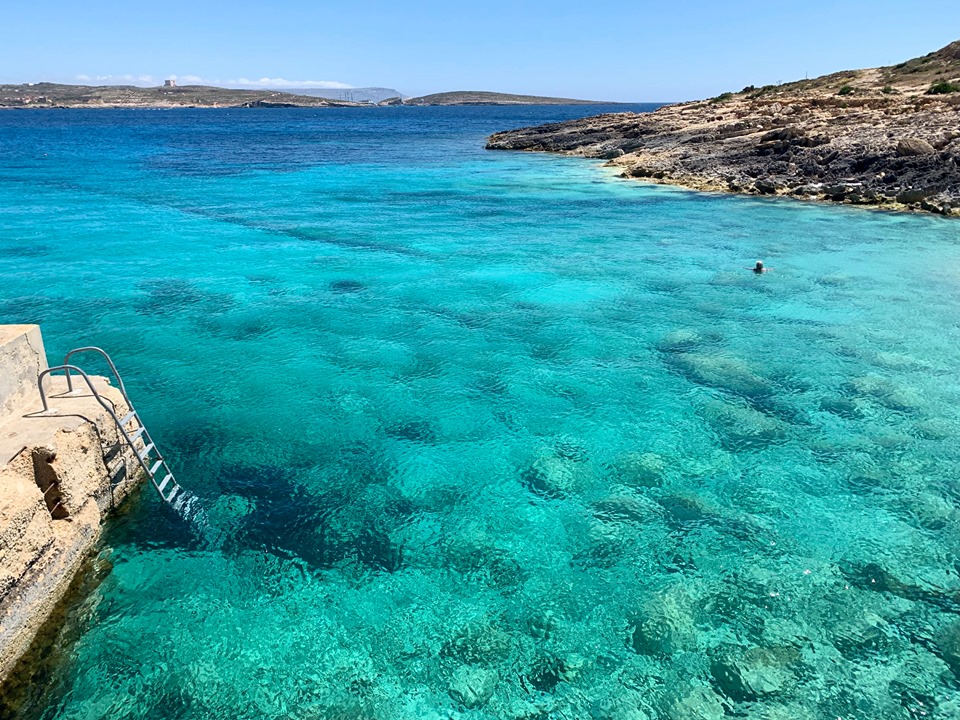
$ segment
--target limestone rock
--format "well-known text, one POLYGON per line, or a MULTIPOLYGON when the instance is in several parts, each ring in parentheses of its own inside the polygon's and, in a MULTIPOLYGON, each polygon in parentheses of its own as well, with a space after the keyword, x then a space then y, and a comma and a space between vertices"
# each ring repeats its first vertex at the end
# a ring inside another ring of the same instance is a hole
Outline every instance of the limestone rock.
POLYGON ((669 720, 722 720, 726 715, 723 704, 718 696, 707 687, 696 687, 677 699, 671 706, 668 712, 669 720))
POLYGON ((667 463, 661 455, 651 452, 642 453, 628 453, 622 456, 612 468, 614 477, 621 483, 629 487, 657 487, 663 484, 667 463))
POLYGON ((855 95, 838 96, 835 75, 775 87, 753 88, 707 100, 669 105, 647 113, 614 113, 498 133, 489 138, 489 149, 534 150, 605 159, 610 167, 622 170, 622 176, 686 186, 694 189, 768 195, 803 186, 793 197, 921 210, 951 215, 960 214, 960 166, 956 153, 957 121, 955 96, 926 94, 933 80, 956 77, 960 68, 952 57, 956 50, 949 46, 924 58, 858 74, 855 95), (910 199, 915 188, 937 188, 922 198, 910 199))
POLYGON ((745 449, 759 449, 768 445, 783 442, 787 437, 787 425, 744 404, 735 404, 717 400, 705 404, 699 413, 719 437, 722 444, 728 449, 735 451, 745 449))
POLYGON ((640 495, 622 493, 608 496, 593 503, 594 512, 597 518, 605 522, 614 522, 643 524, 658 519, 662 516, 662 508, 655 502, 640 495))
POLYGON ((693 614, 693 601, 681 588, 675 587, 660 593, 644 605, 640 612, 633 617, 628 627, 627 645, 636 653, 644 655, 671 655, 678 652, 696 650, 697 632, 693 614))
POLYGON ((470 666, 458 669, 451 682, 448 691, 451 697, 465 707, 469 709, 481 707, 491 698, 498 682, 499 678, 495 671, 480 667, 470 666))
POLYGON ((936 634, 935 639, 936 646, 942 658, 950 667, 958 678, 960 678, 960 621, 955 621, 945 626, 936 634))
POLYGON ((684 375, 693 382, 712 387, 734 394, 749 398, 758 398, 773 395, 773 387, 769 381, 747 363, 737 358, 719 354, 693 353, 684 353, 663 356, 666 363, 670 368, 684 375))
POLYGON ((799 652, 791 647, 754 647, 742 653, 733 652, 714 659, 711 664, 711 673, 717 685, 726 696, 736 701, 754 701, 779 694, 791 685, 795 680, 791 667, 797 664, 800 658, 799 652))
POLYGON ((923 139, 914 137, 903 138, 898 142, 896 152, 898 156, 903 157, 921 155, 934 153, 935 149, 931 143, 923 139))
POLYGON ((768 178, 761 178, 755 181, 754 187, 759 194, 776 194, 781 187, 781 185, 775 181, 768 178))

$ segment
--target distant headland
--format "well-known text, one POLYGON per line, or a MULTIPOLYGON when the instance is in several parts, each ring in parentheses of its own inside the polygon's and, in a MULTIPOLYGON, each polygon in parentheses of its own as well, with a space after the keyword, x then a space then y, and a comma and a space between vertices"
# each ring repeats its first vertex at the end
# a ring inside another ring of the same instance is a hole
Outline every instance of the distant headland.
POLYGON ((554 152, 609 160, 608 165, 622 170, 622 175, 693 188, 763 195, 786 195, 804 199, 925 211, 960 216, 960 44, 959 40, 935 52, 893 66, 842 72, 776 86, 749 87, 705 100, 666 106, 650 113, 619 113, 497 133, 489 138, 487 148, 554 152))
MULTIPOLYGON (((454 91, 427 95, 401 100, 402 104, 414 106, 485 105, 576 105, 615 104, 598 101, 502 93, 482 91, 454 91)), ((399 101, 391 104, 401 104, 399 101)))
POLYGON ((463 105, 578 105, 601 104, 594 101, 476 91, 463 91, 440 93, 407 99, 399 94, 384 98, 386 88, 360 88, 353 91, 312 91, 231 89, 211 86, 193 85, 179 86, 169 81, 162 87, 114 86, 93 86, 44 83, 0 85, 0 109, 13 108, 37 109, 48 108, 132 108, 151 109, 174 108, 222 108, 349 107, 463 105))

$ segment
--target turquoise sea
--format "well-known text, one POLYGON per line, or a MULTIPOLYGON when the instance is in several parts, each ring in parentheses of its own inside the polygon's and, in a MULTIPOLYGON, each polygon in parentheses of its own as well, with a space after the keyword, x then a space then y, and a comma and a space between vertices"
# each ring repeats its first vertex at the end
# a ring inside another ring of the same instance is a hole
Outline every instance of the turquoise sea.
POLYGON ((0 112, 0 322, 40 322, 52 363, 74 345, 97 344, 112 353, 145 420, 180 480, 206 507, 209 525, 188 524, 145 489, 114 520, 31 681, 5 691, 0 717, 110 719, 430 720, 444 718, 869 720, 960 717, 960 221, 697 193, 621 180, 593 160, 483 151, 484 137, 492 131, 588 114, 585 108, 396 108, 375 110, 0 112), (774 270, 760 277, 747 270, 759 257, 774 270))

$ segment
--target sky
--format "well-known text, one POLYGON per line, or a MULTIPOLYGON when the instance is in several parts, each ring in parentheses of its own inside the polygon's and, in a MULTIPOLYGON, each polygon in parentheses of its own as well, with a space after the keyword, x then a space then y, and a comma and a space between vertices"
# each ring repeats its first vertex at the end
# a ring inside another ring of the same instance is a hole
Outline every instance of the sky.
POLYGON ((785 82, 844 69, 893 64, 937 49, 960 37, 960 0, 899 0, 809 0, 805 3, 617 0, 525 0, 470 2, 454 0, 407 0, 403 2, 299 0, 209 2, 205 0, 168 0, 162 3, 109 0, 23 0, 6 3, 0 55, 0 83, 49 82, 156 85, 174 76, 180 84, 210 84, 234 87, 390 87, 410 96, 453 90, 486 90, 612 101, 662 102, 712 96, 746 86, 785 82))

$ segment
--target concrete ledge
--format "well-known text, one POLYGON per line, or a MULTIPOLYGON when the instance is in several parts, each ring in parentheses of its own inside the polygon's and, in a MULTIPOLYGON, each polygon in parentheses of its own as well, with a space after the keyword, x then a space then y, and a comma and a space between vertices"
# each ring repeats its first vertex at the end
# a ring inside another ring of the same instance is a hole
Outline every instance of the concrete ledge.
MULTIPOLYGON (((47 367, 38 326, 0 326, 0 531, 0 684, 4 681, 64 595, 100 535, 102 520, 143 479, 142 469, 124 444, 112 418, 83 383, 69 394, 64 377, 52 377, 47 388, 51 412, 43 413, 37 386, 37 374, 47 367), (119 458, 117 472, 111 477, 105 457, 119 458)), ((129 409, 120 392, 103 377, 92 376, 94 387, 121 418, 129 409)))
POLYGON ((0 325, 0 422, 19 411, 24 404, 32 402, 37 394, 37 379, 40 373, 48 367, 40 329, 38 325, 0 325))

